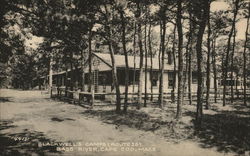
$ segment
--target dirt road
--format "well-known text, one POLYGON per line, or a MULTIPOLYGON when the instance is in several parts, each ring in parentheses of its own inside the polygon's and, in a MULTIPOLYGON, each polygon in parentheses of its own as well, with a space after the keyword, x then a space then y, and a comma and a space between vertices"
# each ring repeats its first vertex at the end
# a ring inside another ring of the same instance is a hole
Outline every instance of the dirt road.
POLYGON ((147 156, 156 155, 161 156, 180 156, 184 155, 186 156, 205 155, 209 156, 216 155, 225 155, 225 153, 220 153, 212 148, 203 148, 197 143, 189 141, 184 141, 178 144, 166 142, 163 138, 152 133, 129 128, 125 126, 119 127, 115 125, 101 122, 98 118, 92 118, 84 116, 83 112, 86 108, 49 99, 48 95, 41 94, 41 92, 39 91, 0 90, 0 109, 1 129, 0 137, 1 141, 0 153, 3 155, 99 155, 107 156, 105 155, 133 155, 138 156, 142 155, 147 156))

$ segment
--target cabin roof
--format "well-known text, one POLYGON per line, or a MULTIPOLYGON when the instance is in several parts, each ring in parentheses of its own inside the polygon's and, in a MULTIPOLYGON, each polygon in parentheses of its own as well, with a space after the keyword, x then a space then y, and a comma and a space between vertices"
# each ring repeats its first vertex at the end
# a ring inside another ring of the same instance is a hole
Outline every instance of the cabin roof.
MULTIPOLYGON (((110 54, 106 53, 93 53, 93 55, 97 57, 109 66, 112 67, 112 64, 110 54)), ((125 61, 125 57, 126 56, 117 54, 113 56, 115 57, 116 68, 125 68, 126 66, 125 61)), ((128 56, 128 60, 129 68, 134 68, 134 64, 136 69, 139 69, 140 58, 139 56, 133 57, 135 56, 128 56)), ((159 70, 159 62, 158 58, 153 58, 152 61, 152 69, 155 70, 159 70)), ((165 63, 164 70, 167 71, 172 71, 174 70, 174 66, 173 64, 169 64, 165 63)), ((52 74, 54 75, 59 75, 64 74, 67 72, 65 71, 60 71, 62 72, 56 72, 52 74)), ((147 66, 149 70, 151 67, 151 62, 150 58, 147 58, 148 64, 147 66)), ((143 68, 145 68, 145 59, 144 57, 143 64, 143 68)), ((85 63, 86 64, 88 63, 88 59, 85 63)), ((70 70, 69 68, 68 73, 70 70)), ((166 62, 168 61, 166 60, 165 60, 166 62)))
MULTIPOLYGON (((134 64, 135 66, 135 68, 138 69, 139 67, 140 61, 140 57, 138 56, 128 56, 128 62, 129 68, 134 68, 134 64)), ((125 56, 123 55, 116 55, 118 54, 114 55, 116 66, 119 68, 125 68, 126 66, 125 60, 125 56)), ((111 58, 110 54, 104 53, 92 53, 95 55, 107 64, 111 66, 112 66, 111 58)), ((152 61, 152 68, 155 70, 159 70, 159 62, 158 58, 153 58, 152 61)), ((174 70, 174 66, 172 63, 171 65, 166 63, 165 62, 164 70, 174 70)), ((147 58, 147 67, 150 68, 151 66, 151 59, 149 58, 147 58)), ((145 68, 145 62, 146 60, 144 56, 143 64, 143 68, 145 68)), ((167 60, 164 61, 167 62, 167 60)))

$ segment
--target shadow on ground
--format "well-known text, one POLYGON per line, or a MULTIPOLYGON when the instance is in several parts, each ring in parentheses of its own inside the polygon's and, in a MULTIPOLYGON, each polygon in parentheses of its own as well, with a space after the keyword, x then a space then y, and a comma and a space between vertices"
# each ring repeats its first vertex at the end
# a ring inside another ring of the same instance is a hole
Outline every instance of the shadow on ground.
POLYGON ((11 97, 0 97, 0 103, 9 102, 11 102, 11 97))
MULTIPOLYGON (((215 114, 204 114, 203 119, 202 125, 201 129, 200 129, 195 132, 195 136, 199 138, 199 140, 202 144, 200 145, 204 148, 209 148, 216 147, 218 151, 223 152, 234 152, 240 155, 244 154, 250 150, 250 112, 244 110, 248 107, 239 105, 234 105, 235 110, 225 111, 219 111, 215 114)), ((195 119, 195 112, 187 112, 184 114, 192 116, 195 119)))
POLYGON ((131 110, 126 114, 118 114, 113 110, 87 110, 82 113, 83 114, 86 116, 93 117, 99 117, 104 123, 117 125, 118 126, 123 125, 127 125, 128 127, 135 128, 142 130, 149 131, 153 131, 159 128, 159 125, 165 124, 169 124, 165 121, 155 120, 152 119, 151 120, 149 115, 145 113, 132 110, 131 110), (146 122, 151 125, 145 125, 146 122))
POLYGON ((190 127, 189 127, 183 123, 175 120, 173 116, 174 116, 175 112, 170 110, 164 110, 157 108, 158 109, 153 108, 149 108, 150 111, 146 112, 135 110, 130 110, 125 114, 118 114, 113 110, 100 110, 90 109, 83 112, 81 113, 86 117, 95 117, 99 118, 103 122, 109 124, 116 125, 116 127, 115 128, 122 130, 122 128, 120 129, 120 126, 126 126, 140 130, 146 131, 150 131, 160 135, 166 137, 166 140, 175 142, 179 142, 181 140, 185 139, 191 134, 190 127), (162 116, 157 114, 165 114, 162 116))
POLYGON ((49 142, 51 142, 51 140, 47 139, 46 138, 43 134, 43 133, 35 131, 31 132, 26 129, 25 129, 21 132, 13 134, 13 132, 11 133, 2 132, 8 129, 8 131, 11 129, 17 127, 10 122, 12 121, 1 121, 0 124, 0 131, 1 129, 0 138, 0 145, 1 143, 0 150, 0 155, 8 156, 12 156, 27 155, 27 156, 32 155, 37 155, 60 154, 60 153, 56 151, 56 147, 50 146, 38 146, 38 143, 49 142), (17 140, 19 139, 24 139, 22 140, 17 140))
MULTIPOLYGON (((164 137, 170 141, 178 142, 182 140, 189 139, 200 142, 202 148, 216 148, 220 152, 234 152, 242 156, 246 152, 250 151, 250 112, 248 107, 241 105, 237 104, 232 106, 234 108, 230 110, 219 110, 217 109, 213 110, 217 113, 205 113, 203 117, 203 122, 202 126, 199 130, 195 130, 194 122, 190 122, 177 121, 174 119, 175 115, 175 111, 172 111, 172 109, 162 110, 159 109, 155 112, 146 112, 135 110, 129 110, 127 114, 116 114, 114 110, 97 110, 93 109, 82 112, 83 116, 92 117, 96 117, 102 120, 103 122, 116 125, 117 130, 122 125, 141 130, 147 131, 151 131, 164 137), (161 114, 156 117, 151 114, 161 114)), ((183 114, 183 118, 190 119, 195 119, 195 111, 186 109, 183 114)), ((156 110, 151 108, 150 110, 156 110)))

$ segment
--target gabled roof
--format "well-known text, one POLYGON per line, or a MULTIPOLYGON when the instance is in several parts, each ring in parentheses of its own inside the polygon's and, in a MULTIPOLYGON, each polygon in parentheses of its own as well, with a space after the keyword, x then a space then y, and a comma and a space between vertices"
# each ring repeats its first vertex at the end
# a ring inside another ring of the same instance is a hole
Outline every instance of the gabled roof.
MULTIPOLYGON (((128 60, 129 68, 134 68, 134 62, 135 64, 135 68, 138 69, 139 69, 140 58, 139 56, 133 57, 135 56, 128 56, 128 60)), ((104 62, 109 65, 112 66, 111 58, 110 54, 104 53, 92 53, 99 58, 104 62)), ((125 60, 125 56, 123 55, 114 55, 116 66, 119 68, 124 68, 126 67, 125 60)), ((158 58, 153 58, 152 62, 152 66, 154 70, 159 70, 159 62, 158 58)), ((166 63, 165 62, 164 70, 174 70, 174 66, 172 63, 171 65, 166 63)), ((147 58, 148 63, 147 66, 149 69, 151 66, 151 62, 150 58, 147 58)), ((145 68, 145 59, 144 57, 143 64, 143 68, 145 68)), ((167 62, 167 60, 164 61, 167 62)))
MULTIPOLYGON (((111 67, 112 67, 112 64, 110 54, 106 53, 93 53, 93 55, 97 57, 101 60, 106 64, 111 67)), ((135 63, 135 68, 138 69, 139 69, 140 57, 138 56, 137 55, 134 59, 134 56, 128 56, 129 69, 130 68, 134 69, 134 61, 135 63)), ((125 60, 125 56, 123 55, 114 55, 115 59, 115 61, 117 68, 124 68, 126 67, 125 60)), ((159 62, 158 58, 153 58, 152 60, 153 70, 159 70, 159 62)), ((171 65, 166 63, 165 62, 164 70, 168 71, 172 71, 174 70, 174 66, 172 63, 171 65)), ((59 75, 67 73, 65 72, 67 71, 62 71, 60 72, 54 72, 53 75, 59 75)), ((149 70, 151 66, 151 62, 150 58, 147 58, 148 62, 148 64, 147 66, 149 70)), ((145 59, 144 57, 143 64, 143 68, 145 68, 145 59)), ((84 63, 87 64, 88 64, 88 60, 84 63)), ((68 69, 68 72, 70 72, 70 69, 68 69)), ((167 62, 167 60, 164 61, 167 62)))

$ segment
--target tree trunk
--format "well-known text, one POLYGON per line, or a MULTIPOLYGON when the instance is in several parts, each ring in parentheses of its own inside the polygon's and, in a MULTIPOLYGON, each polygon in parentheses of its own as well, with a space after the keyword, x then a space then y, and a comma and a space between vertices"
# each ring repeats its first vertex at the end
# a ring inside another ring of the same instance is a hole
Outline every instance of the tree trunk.
POLYGON ((81 77, 82 75, 81 79, 82 77, 81 86, 81 91, 85 91, 85 78, 84 65, 85 61, 84 57, 84 53, 85 52, 81 51, 81 58, 82 56, 81 61, 81 74, 82 72, 81 77))
MULTIPOLYGON (((115 85, 116 91, 116 113, 120 113, 121 109, 120 91, 118 80, 117 71, 115 60, 114 55, 112 44, 112 41, 109 41, 109 48, 111 59, 112 64, 112 68, 113 84, 115 85)), ((112 36, 111 34, 110 36, 112 36)))
POLYGON ((147 74, 148 68, 147 70, 148 61, 147 56, 148 58, 147 43, 147 26, 145 23, 145 35, 144 33, 145 37, 144 41, 145 53, 145 79, 144 92, 144 96, 145 94, 144 99, 144 107, 148 106, 147 105, 147 96, 148 98, 147 91, 147 74))
MULTIPOLYGON (((230 69, 231 71, 230 75, 231 83, 234 81, 234 82, 236 81, 234 80, 233 79, 233 72, 234 58, 235 47, 236 39, 236 28, 234 28, 233 43, 232 49, 231 60, 231 65, 230 69)), ((231 103, 233 103, 234 97, 234 88, 233 88, 235 84, 231 84, 231 99, 231 103)))
POLYGON ((141 18, 141 13, 140 2, 138 2, 137 5, 137 14, 138 30, 138 42, 140 54, 140 58, 139 71, 139 76, 138 91, 138 100, 137 109, 140 109, 142 101, 142 88, 143 76, 142 78, 143 72, 143 56, 144 58, 143 54, 142 39, 141 25, 141 21, 139 21, 140 16, 141 18))
MULTIPOLYGON (((187 83, 188 85, 191 84, 189 81, 189 70, 190 64, 189 66, 190 60, 189 62, 190 57, 188 56, 192 55, 189 53, 193 52, 190 50, 192 50, 191 46, 192 48, 192 32, 193 34, 192 30, 193 32, 191 21, 190 19, 189 23, 190 21, 189 25, 188 40, 186 46, 186 54, 185 59, 186 57, 185 63, 186 61, 185 72, 184 80, 183 89, 183 93, 185 97, 187 95, 186 92, 186 81, 188 81, 187 83)), ((189 92, 191 90, 191 86, 190 89, 190 90, 189 91, 189 86, 188 86, 188 90, 189 92)), ((189 96, 189 94, 191 93, 188 93, 188 98, 189 96)), ((191 19, 191 16, 190 17, 191 19)))
POLYGON ((182 0, 178 0, 177 3, 177 20, 176 20, 178 36, 178 70, 178 86, 177 103, 177 111, 176 118, 179 119, 182 117, 182 113, 183 95, 183 61, 183 38, 182 21, 181 23, 182 17, 182 0))
MULTIPOLYGON (((88 92, 93 93, 94 90, 93 85, 93 81, 92 66, 92 48, 91 43, 92 45, 91 41, 92 43, 92 36, 91 27, 89 31, 88 41, 88 45, 89 51, 88 49, 89 55, 88 61, 89 67, 89 83, 88 92)), ((94 104, 94 94, 90 94, 92 95, 91 97, 91 101, 89 101, 92 108, 94 104)))
POLYGON ((80 66, 78 65, 80 64, 76 63, 74 65, 74 75, 73 75, 75 78, 74 86, 75 90, 78 90, 79 88, 79 81, 82 76, 81 77, 82 72, 81 71, 78 67, 80 66))
MULTIPOLYGON (((113 30, 112 30, 110 25, 109 24, 110 22, 108 17, 106 15, 106 21, 105 30, 108 36, 106 37, 108 37, 107 41, 108 41, 109 50, 111 59, 112 67, 112 73, 113 83, 115 87, 116 93, 116 113, 120 113, 121 111, 121 106, 120 89, 118 79, 118 75, 117 71, 116 64, 114 56, 114 49, 113 51, 114 45, 117 45, 117 43, 115 43, 115 42, 112 37, 113 37, 113 30)), ((108 10, 106 6, 105 7, 106 12, 108 15, 108 10)), ((111 15, 112 17, 112 13, 111 11, 111 15)))
POLYGON ((210 19, 210 6, 209 4, 209 9, 207 10, 209 10, 207 22, 208 22, 208 27, 207 42, 207 66, 206 77, 207 75, 206 80, 206 109, 210 109, 211 105, 210 107, 210 59, 211 55, 210 57, 211 53, 211 38, 210 40, 211 34, 210 19))
POLYGON ((213 59, 212 62, 213 68, 214 82, 214 102, 217 103, 217 95, 218 97, 217 93, 218 95, 217 90, 217 75, 216 60, 216 38, 215 36, 213 43, 212 58, 213 59))
POLYGON ((247 106, 247 102, 246 91, 246 76, 247 78, 246 69, 247 71, 246 66, 247 57, 246 53, 248 38, 249 21, 250 15, 250 3, 248 3, 248 15, 247 22, 247 26, 245 34, 245 41, 244 45, 243 58, 244 59, 243 62, 243 82, 244 88, 243 92, 244 96, 244 105, 247 106))
POLYGON ((74 75, 73 66, 73 53, 71 50, 70 55, 70 89, 72 92, 74 88, 73 84, 73 80, 74 77, 73 73, 74 75))
POLYGON ((236 73, 236 87, 237 99, 239 99, 239 92, 238 87, 239 75, 237 71, 236 73))
MULTIPOLYGON (((162 49, 161 51, 162 47, 162 42, 160 41, 159 51, 158 55, 158 59, 159 65, 158 63, 159 67, 159 72, 161 69, 161 53, 162 49)), ((162 32, 162 23, 160 20, 160 38, 161 40, 162 32)), ((158 73, 158 80, 160 80, 160 73, 158 73)), ((160 92, 160 86, 159 88, 159 94, 160 92)), ((159 95, 158 99, 160 97, 159 95)), ((158 100, 159 102, 159 99, 158 100)))
MULTIPOLYGON (((188 59, 189 63, 188 64, 188 93, 189 105, 192 105, 192 49, 189 51, 188 59)), ((192 42, 192 40, 190 41, 192 42)), ((192 44, 191 45, 192 48, 192 44)))
MULTIPOLYGON (((190 38, 190 42, 191 42, 189 47, 188 60, 188 94, 189 104, 192 105, 192 59, 193 43, 193 32, 191 32, 195 29, 191 20, 190 21, 190 34, 189 32, 190 38)), ((190 20, 192 18, 192 14, 190 13, 189 12, 190 16, 190 20)))
POLYGON ((209 11, 209 0, 203 0, 203 8, 204 10, 201 18, 199 24, 199 28, 197 38, 196 50, 197 56, 197 64, 198 80, 197 97, 197 107, 196 118, 196 122, 198 127, 201 127, 203 112, 203 78, 203 59, 202 46, 203 36, 205 29, 208 17, 209 11))
POLYGON ((126 29, 124 15, 124 11, 122 10, 120 10, 120 15, 122 22, 122 41, 123 49, 125 57, 125 62, 126 66, 125 71, 125 94, 124 105, 123 112, 126 113, 127 111, 128 95, 129 75, 129 69, 128 60, 128 56, 126 48, 126 29))
POLYGON ((177 27, 175 23, 174 28, 174 33, 173 31, 174 35, 173 39, 172 54, 174 66, 173 82, 173 87, 171 92, 172 92, 171 98, 173 103, 175 102, 175 95, 176 81, 176 58, 175 51, 175 47, 176 43, 175 45, 176 35, 176 29, 177 27))
POLYGON ((134 34, 133 41, 133 45, 134 57, 134 61, 133 76, 133 88, 132 89, 134 94, 135 92, 135 87, 136 73, 136 30, 137 26, 136 28, 136 23, 134 23, 134 32, 133 36, 134 34))
POLYGON ((49 91, 50 97, 52 97, 52 93, 53 79, 53 71, 52 67, 53 61, 52 56, 50 57, 49 68, 49 91))
POLYGON ((226 104, 226 83, 228 68, 228 62, 230 50, 231 44, 231 38, 233 34, 233 32, 235 28, 236 18, 238 13, 239 5, 239 0, 236 0, 235 3, 234 17, 233 18, 231 30, 229 34, 227 46, 226 56, 223 67, 223 106, 227 105, 226 104))
POLYGON ((164 85, 163 81, 164 77, 164 73, 165 57, 165 42, 166 30, 166 26, 165 11, 165 7, 162 12, 161 18, 162 22, 162 26, 161 43, 161 65, 160 76, 159 93, 159 107, 162 108, 163 106, 164 100, 163 102, 164 98, 164 90, 163 92, 164 85))
POLYGON ((67 97, 67 91, 69 86, 68 81, 68 64, 67 63, 69 62, 66 62, 66 67, 65 80, 65 97, 67 97))
POLYGON ((153 87, 152 83, 153 69, 153 56, 152 47, 151 43, 152 45, 151 40, 151 29, 152 25, 150 21, 149 25, 150 23, 149 27, 148 38, 148 42, 150 57, 150 75, 151 89, 151 101, 153 101, 153 87))

